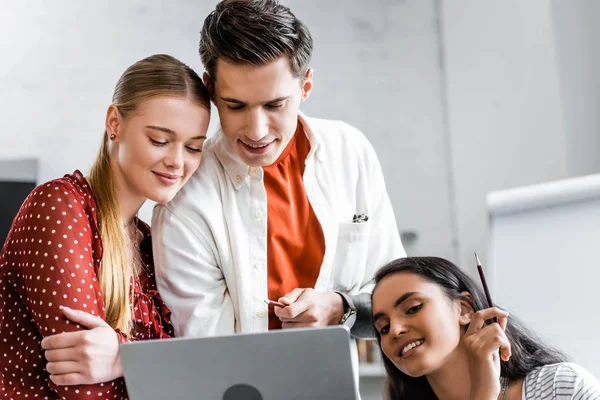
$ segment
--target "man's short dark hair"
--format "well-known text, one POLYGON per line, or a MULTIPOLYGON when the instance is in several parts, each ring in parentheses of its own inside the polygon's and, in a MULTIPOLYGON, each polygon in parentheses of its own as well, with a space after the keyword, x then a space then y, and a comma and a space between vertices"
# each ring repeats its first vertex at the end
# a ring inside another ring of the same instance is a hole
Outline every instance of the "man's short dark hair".
POLYGON ((288 7, 279 4, 277 0, 222 0, 206 18, 202 29, 199 50, 200 56, 205 69, 212 80, 216 80, 216 67, 218 59, 237 65, 264 66, 282 57, 288 57, 291 71, 294 77, 301 77, 306 74, 313 49, 313 40, 307 27, 299 20, 295 16, 288 7))

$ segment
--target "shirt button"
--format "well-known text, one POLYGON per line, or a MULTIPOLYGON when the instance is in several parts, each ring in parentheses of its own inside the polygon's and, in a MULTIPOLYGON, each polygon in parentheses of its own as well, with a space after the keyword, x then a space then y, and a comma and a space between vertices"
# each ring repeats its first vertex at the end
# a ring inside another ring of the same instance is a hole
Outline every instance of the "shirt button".
POLYGON ((260 219, 262 217, 263 213, 259 210, 256 210, 254 214, 257 219, 260 219))
POLYGON ((238 174, 235 178, 235 180, 238 184, 239 183, 242 181, 242 177, 239 175, 238 174))
POLYGON ((250 167, 249 171, 251 175, 256 175, 258 173, 258 169, 255 167, 250 167))
POLYGON ((254 268, 258 270, 259 268, 260 270, 261 266, 259 263, 255 263, 254 266, 254 268))
POLYGON ((259 318, 263 318, 264 317, 266 313, 263 311, 259 311, 257 314, 257 315, 259 318))

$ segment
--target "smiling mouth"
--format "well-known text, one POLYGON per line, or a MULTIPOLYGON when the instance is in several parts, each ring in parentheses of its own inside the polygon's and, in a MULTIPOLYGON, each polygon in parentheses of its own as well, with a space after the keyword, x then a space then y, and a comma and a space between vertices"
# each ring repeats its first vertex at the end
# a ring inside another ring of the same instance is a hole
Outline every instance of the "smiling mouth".
POLYGON ((168 187, 171 187, 177 184, 182 178, 182 176, 163 173, 160 173, 153 171, 152 172, 162 184, 168 187))
POLYGON ((178 179, 182 177, 178 175, 164 174, 160 172, 156 172, 154 171, 155 174, 163 177, 169 179, 178 179))
POLYGON ((410 351, 415 348, 421 346, 424 342, 423 338, 410 343, 403 347, 399 353, 400 356, 403 356, 410 351))
POLYGON ((248 144, 244 142, 241 142, 246 146, 254 149, 258 149, 263 148, 271 144, 272 142, 261 144, 252 145, 254 144, 248 144))
POLYGON ((176 180, 180 178, 181 178, 181 176, 169 174, 163 173, 161 173, 153 171, 153 173, 154 173, 159 176, 171 180, 176 180))
POLYGON ((271 147, 271 145, 276 141, 274 140, 270 141, 272 142, 264 143, 258 143, 248 144, 241 140, 239 140, 246 152, 250 154, 259 155, 265 154, 270 151, 271 147))

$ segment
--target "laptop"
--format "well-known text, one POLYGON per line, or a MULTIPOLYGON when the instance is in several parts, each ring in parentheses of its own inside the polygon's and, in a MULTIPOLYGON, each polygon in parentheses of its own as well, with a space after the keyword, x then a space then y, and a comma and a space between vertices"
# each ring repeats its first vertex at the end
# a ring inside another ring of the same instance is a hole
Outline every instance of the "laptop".
POLYGON ((177 338, 126 343, 119 346, 126 385, 131 400, 199 399, 216 400, 298 400, 302 399, 353 400, 358 398, 352 367, 349 330, 342 326, 294 329, 249 334, 240 334, 217 337, 195 338, 177 338))

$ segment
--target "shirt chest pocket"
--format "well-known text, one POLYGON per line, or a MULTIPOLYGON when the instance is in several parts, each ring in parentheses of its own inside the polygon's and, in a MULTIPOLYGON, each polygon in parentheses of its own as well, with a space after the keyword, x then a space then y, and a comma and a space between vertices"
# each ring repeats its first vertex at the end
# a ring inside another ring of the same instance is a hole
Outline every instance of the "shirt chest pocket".
POLYGON ((371 225, 368 221, 361 223, 338 223, 338 230, 336 251, 332 267, 331 276, 331 285, 333 290, 347 292, 352 292, 359 289, 364 278, 368 253, 368 245, 371 225))

